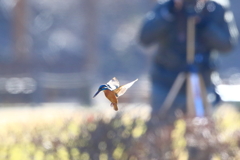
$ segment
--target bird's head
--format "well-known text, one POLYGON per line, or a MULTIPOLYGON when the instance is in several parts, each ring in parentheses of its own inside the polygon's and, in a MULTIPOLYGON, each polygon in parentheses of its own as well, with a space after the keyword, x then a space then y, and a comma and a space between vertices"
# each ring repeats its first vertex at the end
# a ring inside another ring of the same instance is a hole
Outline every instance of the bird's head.
POLYGON ((109 88, 108 89, 107 85, 101 85, 98 90, 94 95, 93 98, 97 95, 98 95, 98 93, 104 90, 108 90, 109 88))

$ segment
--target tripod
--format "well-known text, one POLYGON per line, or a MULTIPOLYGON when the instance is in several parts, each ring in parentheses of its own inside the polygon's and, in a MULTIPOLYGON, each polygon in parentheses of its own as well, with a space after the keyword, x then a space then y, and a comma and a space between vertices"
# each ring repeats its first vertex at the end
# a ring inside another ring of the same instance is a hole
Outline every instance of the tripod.
MULTIPOLYGON (((209 116, 210 114, 210 109, 211 107, 207 100, 207 95, 205 86, 203 78, 201 74, 196 71, 188 70, 187 72, 183 72, 179 73, 162 106, 160 110, 160 114, 162 114, 166 112, 171 106, 185 81, 186 81, 186 92, 187 98, 186 102, 187 106, 187 116, 190 117, 200 117, 209 116)), ((194 66, 195 50, 195 23, 196 19, 194 16, 190 16, 187 20, 187 63, 189 66, 192 65, 194 66)))

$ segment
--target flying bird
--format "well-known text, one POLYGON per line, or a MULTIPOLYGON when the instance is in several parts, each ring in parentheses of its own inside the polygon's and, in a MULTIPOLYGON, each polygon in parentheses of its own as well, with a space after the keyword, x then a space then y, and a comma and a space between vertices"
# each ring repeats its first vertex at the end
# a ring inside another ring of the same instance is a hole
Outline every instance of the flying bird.
POLYGON ((120 86, 119 82, 115 76, 114 78, 113 78, 106 84, 100 86, 98 90, 93 97, 93 98, 97 95, 98 95, 99 92, 103 91, 107 99, 111 102, 111 106, 113 106, 115 111, 119 110, 118 109, 117 102, 118 104, 118 97, 124 94, 127 90, 129 88, 139 79, 137 79, 131 82, 124 85, 120 86))

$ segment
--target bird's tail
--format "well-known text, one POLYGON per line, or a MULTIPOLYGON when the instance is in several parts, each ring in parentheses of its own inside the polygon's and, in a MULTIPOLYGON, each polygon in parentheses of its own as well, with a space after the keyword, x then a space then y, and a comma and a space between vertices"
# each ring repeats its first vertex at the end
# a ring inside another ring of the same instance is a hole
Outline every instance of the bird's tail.
POLYGON ((117 103, 111 103, 111 106, 115 109, 113 110, 118 111, 118 108, 117 103))

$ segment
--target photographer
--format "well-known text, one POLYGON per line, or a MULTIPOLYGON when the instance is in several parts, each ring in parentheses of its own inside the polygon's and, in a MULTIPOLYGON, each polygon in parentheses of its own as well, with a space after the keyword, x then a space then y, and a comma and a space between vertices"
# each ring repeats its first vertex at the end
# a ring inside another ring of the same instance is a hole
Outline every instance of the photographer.
MULTIPOLYGON (((238 31, 235 25, 233 13, 228 8, 228 6, 223 6, 216 2, 211 0, 161 0, 153 11, 147 13, 145 21, 140 32, 140 41, 145 47, 154 44, 158 44, 158 49, 156 53, 153 57, 152 66, 150 74, 152 86, 151 95, 151 99, 152 113, 157 113, 164 101, 177 76, 180 72, 185 71, 187 66, 186 58, 187 24, 187 20, 189 16, 193 16, 196 18, 195 49, 195 64, 198 68, 204 79, 208 92, 214 92, 214 86, 211 81, 210 77, 212 72, 216 69, 215 60, 216 56, 214 56, 217 51, 223 53, 229 52, 237 42, 238 31)), ((169 115, 177 109, 185 110, 186 104, 185 87, 182 87, 171 109, 169 115)))
MULTIPOLYGON (((179 73, 185 71, 188 65, 186 60, 187 26, 187 21, 190 16, 195 16, 195 54, 194 65, 197 66, 198 70, 203 77, 208 93, 214 93, 215 89, 210 77, 212 72, 216 70, 215 58, 216 52, 226 53, 232 50, 233 46, 236 44, 238 36, 238 31, 235 25, 234 17, 228 6, 224 6, 216 1, 208 0, 160 0, 154 10, 148 13, 147 14, 140 33, 140 41, 142 45, 147 46, 154 44, 158 45, 158 48, 153 57, 150 75, 152 85, 151 92, 151 98, 152 116, 148 124, 148 129, 155 129, 155 126, 164 125, 168 123, 172 124, 176 117, 176 110, 179 109, 186 113, 186 84, 183 85, 168 113, 163 121, 156 121, 158 118, 158 111, 166 98, 173 84, 179 73)), ((172 129, 164 129, 168 130, 170 135, 172 129)))

